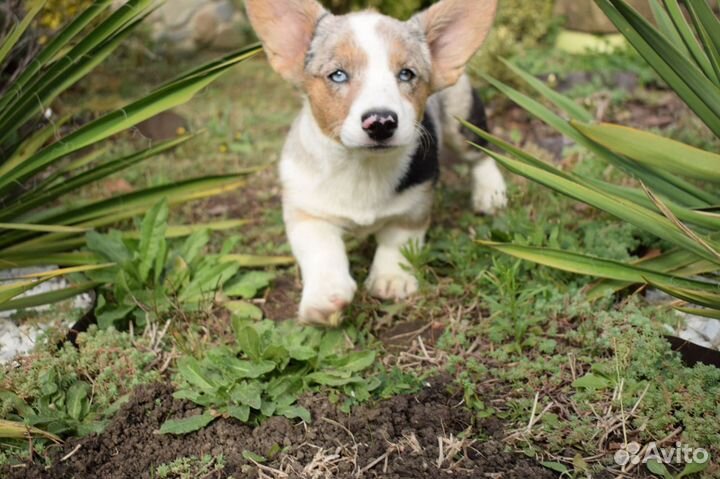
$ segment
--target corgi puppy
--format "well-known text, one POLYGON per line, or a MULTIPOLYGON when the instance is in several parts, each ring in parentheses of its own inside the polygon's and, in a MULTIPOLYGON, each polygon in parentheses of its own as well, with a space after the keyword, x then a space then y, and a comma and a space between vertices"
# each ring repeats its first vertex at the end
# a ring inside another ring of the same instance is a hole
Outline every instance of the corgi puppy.
POLYGON ((474 163, 473 206, 478 213, 492 214, 506 205, 505 181, 493 160, 469 150, 456 116, 484 126, 484 109, 465 74, 465 66, 487 38, 495 16, 497 0, 442 0, 405 22, 369 10, 340 16, 329 13, 315 0, 246 0, 249 19, 262 42, 273 69, 304 92, 304 105, 289 133, 280 161, 284 222, 291 247, 301 269, 303 288, 299 317, 302 322, 336 327, 343 309, 352 301, 358 287, 351 275, 344 239, 348 235, 375 236, 378 245, 365 286, 373 296, 387 300, 402 300, 417 292, 419 284, 401 250, 411 243, 422 246, 430 223, 434 187, 439 175, 439 157, 441 145, 450 146, 474 163))

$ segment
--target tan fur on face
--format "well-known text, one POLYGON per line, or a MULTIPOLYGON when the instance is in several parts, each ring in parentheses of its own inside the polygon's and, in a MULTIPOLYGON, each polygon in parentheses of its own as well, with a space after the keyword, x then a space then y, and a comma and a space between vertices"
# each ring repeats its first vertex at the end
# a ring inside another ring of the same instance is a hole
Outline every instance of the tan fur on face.
POLYGON ((304 85, 315 119, 323 132, 331 138, 339 141, 342 127, 362 86, 362 77, 368 62, 366 55, 350 34, 345 34, 332 48, 324 48, 322 54, 332 59, 329 63, 317 58, 312 61, 318 65, 310 65, 306 70, 304 85), (350 74, 350 82, 343 84, 336 84, 330 81, 328 77, 339 68, 350 74))
POLYGON ((402 94, 413 106, 417 114, 417 119, 422 119, 428 98, 431 93, 430 81, 431 71, 429 53, 421 47, 425 44, 422 38, 422 32, 414 30, 406 24, 385 18, 378 26, 378 32, 388 45, 391 71, 397 74, 404 68, 410 69, 417 74, 417 78, 409 83, 400 83, 400 89, 402 94))

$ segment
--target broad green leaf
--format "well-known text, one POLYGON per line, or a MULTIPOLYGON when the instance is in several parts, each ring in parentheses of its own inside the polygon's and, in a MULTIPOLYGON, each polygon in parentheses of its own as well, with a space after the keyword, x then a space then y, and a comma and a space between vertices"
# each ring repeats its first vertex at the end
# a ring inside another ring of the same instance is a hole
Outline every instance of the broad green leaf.
POLYGON ((259 382, 249 382, 243 381, 243 382, 235 386, 231 394, 231 399, 242 405, 246 405, 253 409, 257 410, 261 409, 262 401, 261 397, 263 389, 259 382))
POLYGON ((101 234, 94 231, 90 231, 86 235, 87 248, 91 251, 100 255, 106 260, 122 265, 131 261, 133 257, 131 252, 123 241, 122 236, 119 232, 115 231, 105 234, 101 234))
POLYGON ((694 462, 687 464, 680 474, 675 479, 681 479, 685 477, 703 472, 709 468, 710 464, 710 456, 707 452, 705 462, 698 463, 694 462))
POLYGON ((654 134, 631 128, 609 124, 598 124, 594 125, 571 122, 572 126, 592 140, 615 152, 630 158, 638 163, 682 175, 705 181, 720 182, 720 155, 712 152, 700 149, 654 134))
POLYGON ((668 284, 689 289, 713 292, 717 290, 718 286, 714 284, 665 274, 619 262, 554 249, 487 242, 478 242, 480 244, 514 257, 573 273, 629 282, 634 283, 646 283, 650 281, 668 284))
POLYGON ((310 412, 306 409, 302 407, 298 406, 286 406, 277 409, 276 412, 277 415, 283 416, 289 419, 300 419, 304 422, 309 424, 312 420, 310 412))
POLYGON ((270 283, 276 276, 270 272, 252 271, 241 276, 241 277, 230 282, 224 287, 224 293, 230 297, 240 297, 247 300, 255 298, 258 292, 268 287, 270 283))
POLYGON ((252 320, 259 321, 263 319, 264 313, 258 306, 245 301, 227 301, 222 304, 227 310, 231 312, 234 318, 245 320, 252 320))
POLYGON ((200 255, 209 242, 210 240, 210 235, 207 229, 201 229, 191 234, 184 243, 180 250, 180 256, 189 264, 194 262, 200 255))
POLYGON ((206 372, 198 360, 191 357, 183 357, 178 362, 178 371, 183 378, 191 384, 198 387, 204 391, 211 392, 215 390, 216 386, 207 376, 206 372))
POLYGON ((337 364, 332 364, 337 368, 349 372, 360 372, 370 367, 375 363, 376 355, 375 351, 366 351, 364 352, 358 352, 350 353, 343 357, 337 364))
POLYGON ((308 382, 326 386, 336 387, 364 381, 361 377, 353 376, 349 373, 338 371, 323 371, 310 374, 305 378, 308 382))
POLYGON ((78 381, 69 388, 66 394, 66 407, 68 415, 74 419, 80 421, 84 416, 88 408, 87 404, 90 387, 86 382, 78 381))
POLYGON ((174 419, 165 421, 162 425, 159 431, 159 434, 165 434, 182 435, 197 431, 207 426, 216 419, 212 414, 206 413, 205 414, 193 416, 181 419, 174 419))
POLYGON ((276 366, 274 362, 265 360, 253 361, 240 360, 232 357, 232 360, 228 360, 225 366, 229 370, 234 374, 237 379, 256 379, 266 374, 275 370, 276 366))
POLYGON ((247 450, 243 450, 242 454, 243 458, 249 461, 254 462, 260 464, 267 462, 266 458, 260 455, 247 450))
POLYGON ((646 461, 645 463, 647 468, 651 473, 661 476, 665 479, 674 479, 672 475, 667 469, 664 464, 663 464, 657 459, 653 458, 646 461))
POLYGON ((262 355, 261 346, 261 341, 260 337, 254 328, 250 325, 247 325, 236 329, 236 341, 240 351, 244 353, 252 360, 260 360, 262 355))
POLYGON ((592 391, 608 389, 611 385, 611 382, 606 378, 597 375, 592 373, 589 373, 584 376, 578 379, 573 382, 573 386, 577 389, 583 389, 592 391))
POLYGON ((562 475, 570 475, 570 469, 564 464, 557 462, 546 461, 541 463, 542 466, 547 468, 562 475))
POLYGON ((149 210, 143 219, 138 253, 140 257, 140 262, 138 266, 139 275, 142 282, 146 282, 156 260, 162 249, 165 242, 165 236, 169 211, 167 200, 164 199, 149 210))
POLYGON ((227 409, 229 415, 234 418, 244 423, 248 422, 250 418, 250 414, 251 412, 249 407, 245 405, 240 406, 229 406, 227 409))

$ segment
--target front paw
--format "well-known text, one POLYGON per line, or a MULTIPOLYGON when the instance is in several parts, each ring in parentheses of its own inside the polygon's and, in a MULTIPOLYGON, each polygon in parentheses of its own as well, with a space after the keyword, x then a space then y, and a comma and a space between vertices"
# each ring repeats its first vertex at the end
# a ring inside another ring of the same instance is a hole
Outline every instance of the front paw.
POLYGON ((484 160, 476 165, 473 171, 473 177, 474 181, 473 190, 473 209, 477 214, 494 215, 506 207, 508 203, 507 194, 507 187, 503 177, 496 165, 492 160, 484 160))
POLYGON ((338 327, 342 321, 342 312, 352 301, 357 289, 355 281, 349 277, 342 278, 308 281, 304 288, 299 313, 299 321, 303 324, 327 327, 338 327))
POLYGON ((393 268, 393 271, 382 272, 373 270, 367 280, 366 286, 372 296, 386 300, 403 300, 415 294, 419 288, 419 283, 415 276, 399 268, 393 268))
POLYGON ((501 210, 505 209, 508 203, 508 202, 504 183, 501 188, 489 189, 486 187, 480 186, 476 186, 473 195, 473 208, 476 213, 486 215, 495 215, 501 210))

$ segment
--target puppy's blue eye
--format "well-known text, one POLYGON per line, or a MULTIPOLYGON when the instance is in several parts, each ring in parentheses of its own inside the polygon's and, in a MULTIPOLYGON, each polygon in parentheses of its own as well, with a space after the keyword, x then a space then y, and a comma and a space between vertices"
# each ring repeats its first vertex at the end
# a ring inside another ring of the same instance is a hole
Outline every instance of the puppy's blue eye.
POLYGON ((332 81, 332 82, 340 84, 345 83, 349 81, 349 76, 345 71, 341 70, 337 70, 327 77, 332 81))
POLYGON ((416 76, 415 72, 410 69, 405 68, 401 70, 398 75, 398 79, 403 82, 410 82, 416 78, 416 76))

